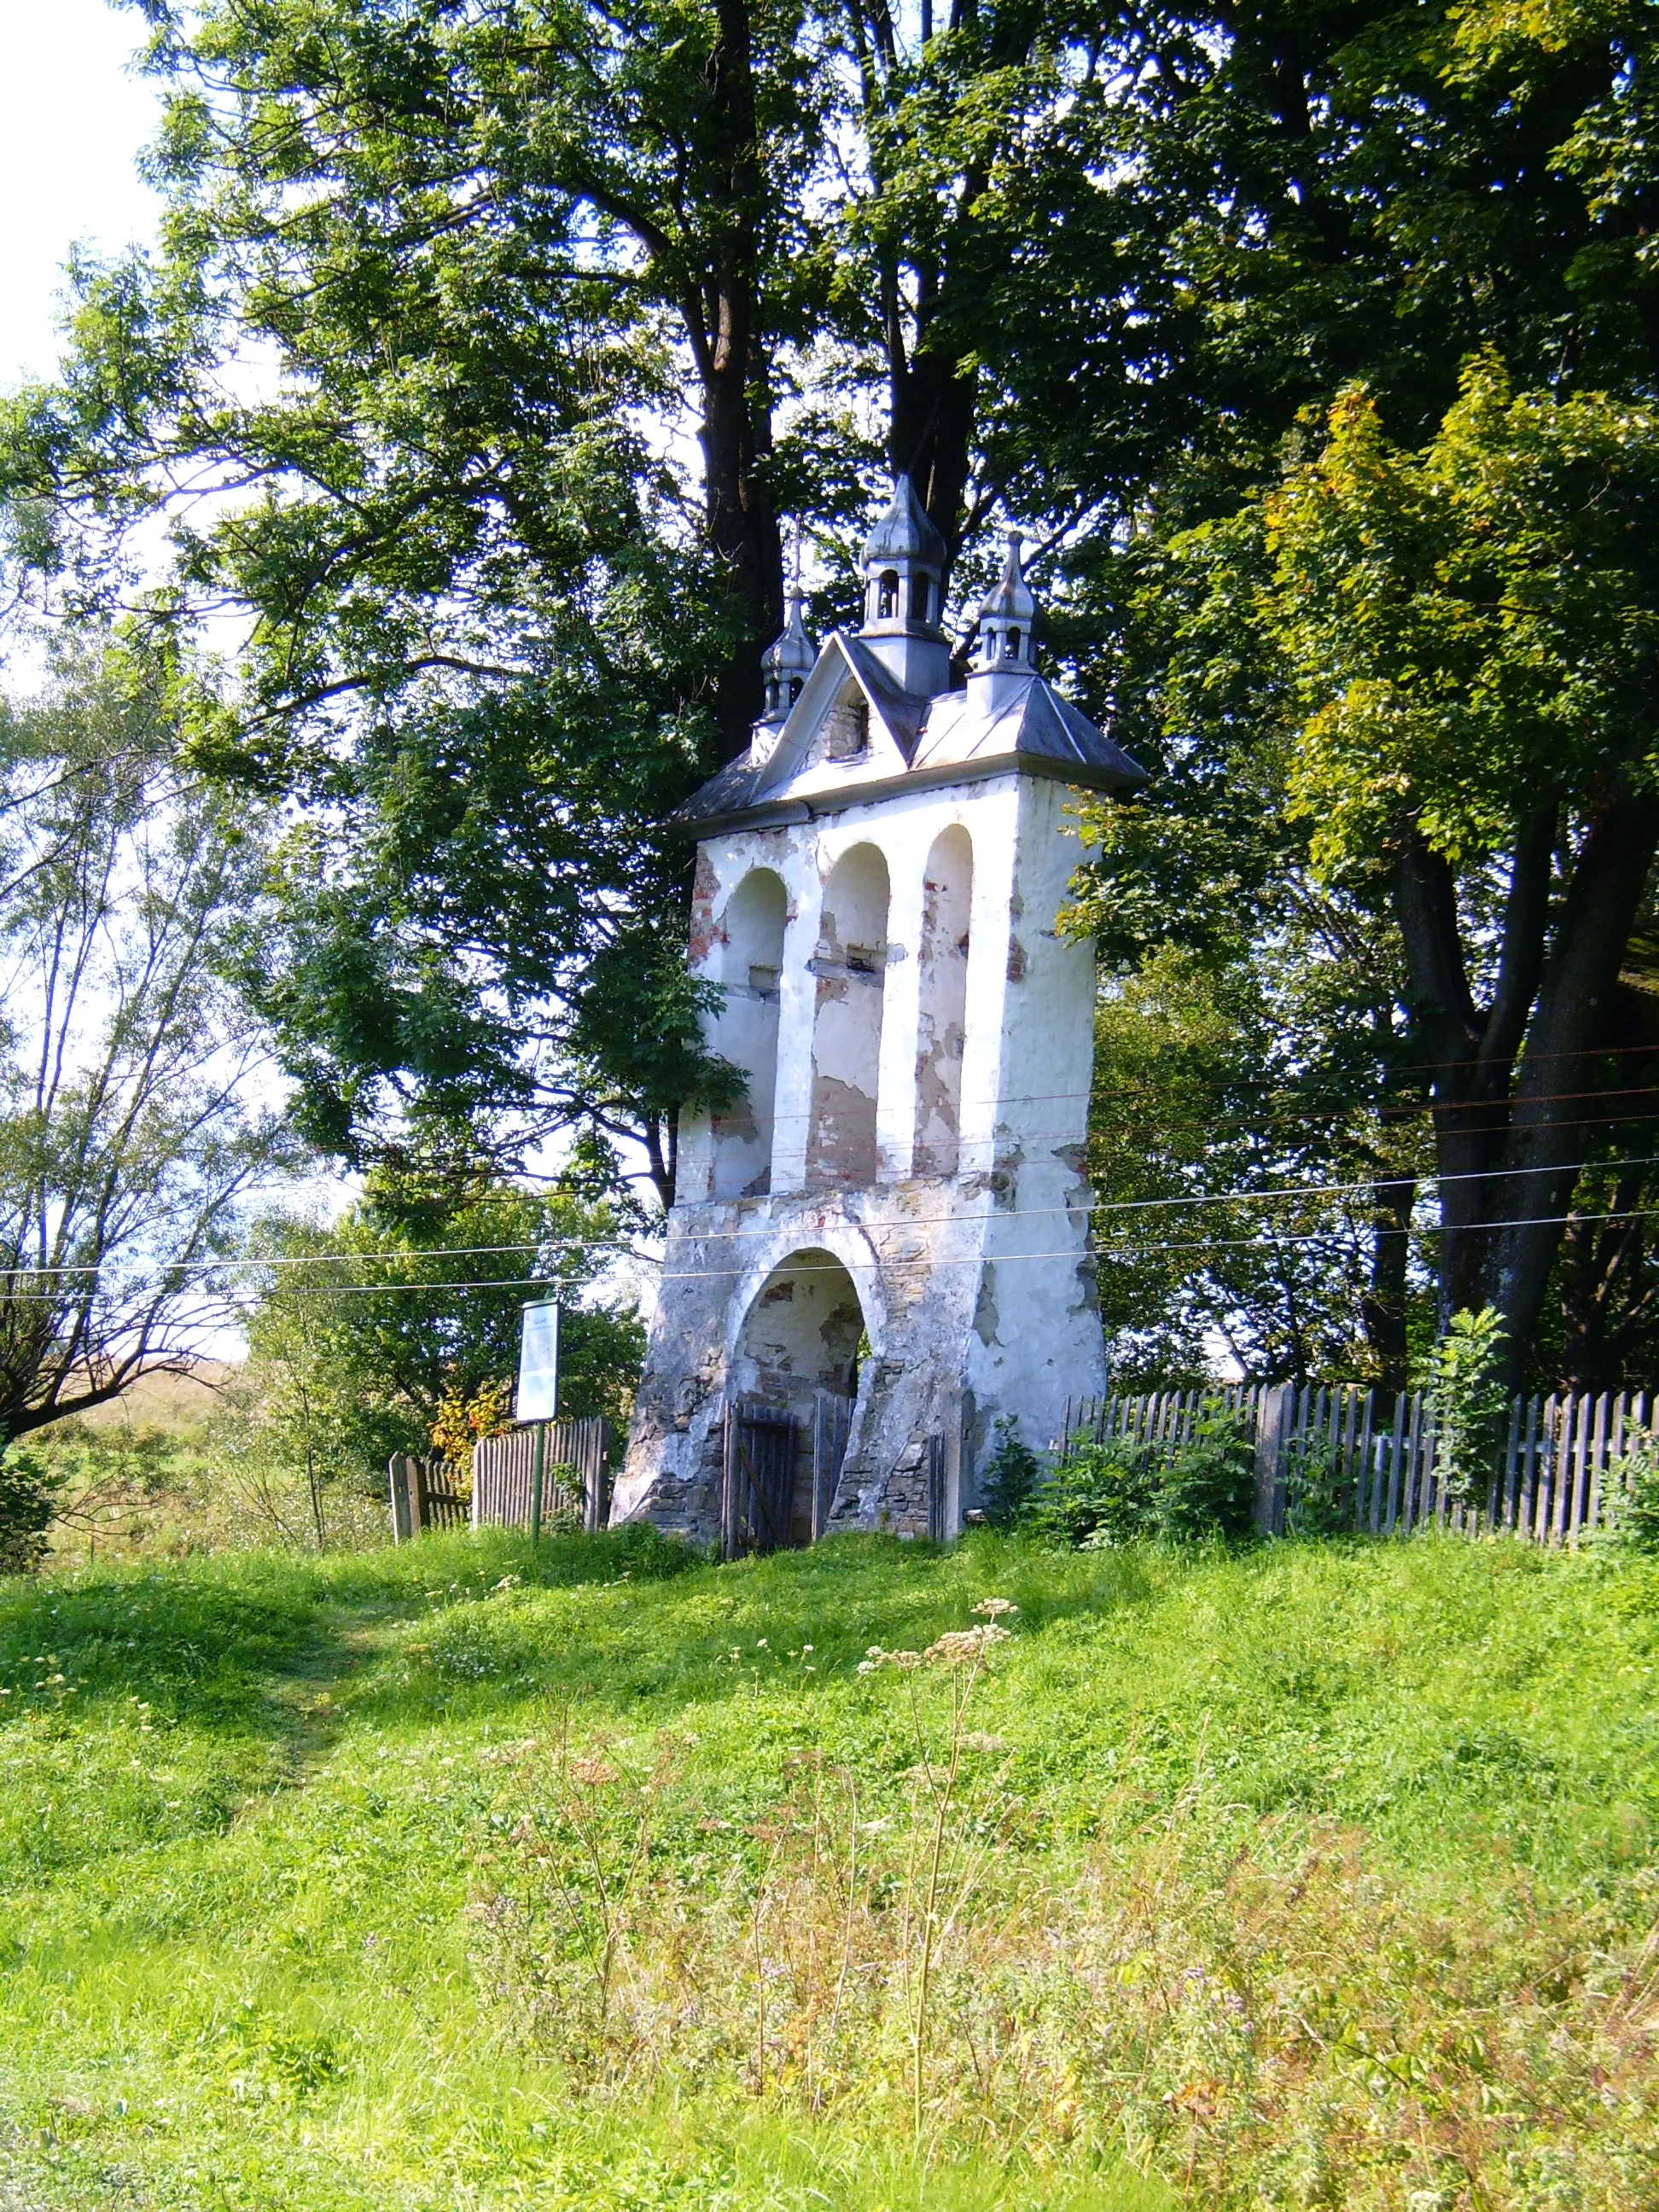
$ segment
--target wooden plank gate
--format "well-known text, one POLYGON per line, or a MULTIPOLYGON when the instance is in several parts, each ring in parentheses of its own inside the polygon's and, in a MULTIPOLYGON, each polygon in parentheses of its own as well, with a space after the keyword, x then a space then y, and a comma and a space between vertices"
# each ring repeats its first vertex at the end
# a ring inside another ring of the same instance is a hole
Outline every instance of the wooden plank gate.
POLYGON ((765 1553, 790 1545, 796 1448, 796 1425, 789 1412, 741 1398, 728 1404, 726 1419, 722 1513, 723 1555, 729 1559, 746 1552, 765 1553))
POLYGON ((1638 1392, 1517 1396, 1473 1492, 1459 1495, 1437 1436, 1433 1405, 1422 1392, 1386 1393, 1354 1386, 1285 1384, 1071 1401, 1057 1451, 1082 1441, 1127 1440, 1158 1464, 1188 1443, 1201 1413, 1224 1411, 1237 1417, 1255 1442, 1256 1526, 1262 1533, 1284 1535, 1317 1513, 1325 1524, 1381 1535, 1432 1524, 1473 1534, 1509 1533, 1546 1546, 1571 1546, 1604 1522, 1626 1453, 1654 1442, 1659 1425, 1659 1395, 1638 1392))
POLYGON ((468 1504, 457 1486, 453 1466, 441 1455, 421 1456, 394 1453, 388 1462, 392 1529, 394 1544, 408 1541, 425 1530, 463 1528, 467 1524, 468 1504))
POLYGON ((474 1527, 532 1528, 538 1453, 542 1460, 542 1522, 545 1527, 556 1515, 580 1516, 582 1528, 592 1533, 608 1522, 612 1430, 607 1419, 594 1417, 586 1419, 526 1424, 498 1437, 482 1439, 473 1448, 471 1521, 474 1527))

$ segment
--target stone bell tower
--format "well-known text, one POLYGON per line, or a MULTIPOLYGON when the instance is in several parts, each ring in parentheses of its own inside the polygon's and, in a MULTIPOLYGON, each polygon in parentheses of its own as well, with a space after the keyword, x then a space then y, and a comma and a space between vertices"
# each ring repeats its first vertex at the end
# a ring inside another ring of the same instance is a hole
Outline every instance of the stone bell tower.
POLYGON ((668 1217, 663 1281, 612 1519, 646 1517, 702 1540, 799 1542, 844 1527, 953 1534, 970 1505, 998 1416, 1040 1446, 1059 1425, 1066 1397, 1104 1387, 1084 1166, 1096 981, 1091 950, 1054 930, 1078 850, 1062 817, 1075 792, 1133 789, 1145 772, 1036 673, 1034 602, 1012 538, 1002 579, 980 609, 978 647, 964 687, 954 689, 942 619, 945 547, 902 476, 863 549, 864 625, 812 649, 793 593, 785 634, 764 655, 765 708, 747 751, 693 796, 679 818, 699 842, 689 963, 725 994, 708 1042, 747 1073, 746 1096, 728 1111, 682 1128, 678 1201, 668 1217))

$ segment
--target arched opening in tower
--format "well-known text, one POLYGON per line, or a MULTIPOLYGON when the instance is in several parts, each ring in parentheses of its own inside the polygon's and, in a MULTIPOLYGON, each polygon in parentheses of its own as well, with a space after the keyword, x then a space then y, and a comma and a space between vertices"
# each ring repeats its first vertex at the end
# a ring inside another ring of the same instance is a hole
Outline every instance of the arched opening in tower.
POLYGON ((770 1187, 779 1029, 780 987, 787 904, 784 883, 772 869, 753 868, 733 890, 723 919, 725 942, 716 973, 726 996, 710 1038, 715 1050, 745 1070, 745 1095, 714 1118, 713 1195, 719 1200, 765 1194, 770 1187))
POLYGON ((786 1510, 776 1517, 787 1527, 787 1542, 805 1546, 827 1519, 858 1383, 860 1345, 865 1334, 865 1318, 856 1286, 847 1267, 826 1249, 808 1248, 792 1254, 770 1273, 744 1319, 732 1380, 734 1398, 754 1399, 790 1414, 793 1425, 793 1467, 786 1510))
POLYGON ((860 1188, 874 1182, 877 1167, 877 1112, 886 966, 889 879, 885 860, 876 846, 861 843, 842 856, 824 887, 818 945, 813 967, 817 980, 812 1056, 812 1085, 806 1159, 808 1183, 860 1188))
POLYGON ((971 840, 965 828, 954 824, 941 832, 930 850, 926 867, 920 953, 920 995, 913 1170, 916 1175, 953 1176, 958 1172, 973 868, 971 840))

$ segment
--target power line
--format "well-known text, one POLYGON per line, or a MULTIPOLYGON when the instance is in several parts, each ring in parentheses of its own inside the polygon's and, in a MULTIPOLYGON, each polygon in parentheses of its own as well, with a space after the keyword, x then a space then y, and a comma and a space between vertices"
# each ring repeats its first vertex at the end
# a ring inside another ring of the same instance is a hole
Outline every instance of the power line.
MULTIPOLYGON (((1515 1107, 1625 1098, 1659 1098, 1659 1080, 1612 1088, 1605 1085, 1546 1092, 1506 1091, 1489 1097, 1402 1099, 1369 1103, 1366 1099, 1333 1092, 1332 1114, 1373 1112, 1385 1119, 1429 1119, 1437 1110, 1468 1115, 1515 1107)), ((958 1111, 965 1113, 989 1107, 1089 1102, 1097 1105, 1123 1100, 1157 1099, 1158 1092, 1146 1085, 1122 1085, 1034 1094, 1003 1093, 958 1102, 958 1111)), ((1303 1089, 1294 1078, 1274 1080, 1249 1077, 1226 1079, 1217 1085, 1219 1090, 1249 1091, 1286 1100, 1285 1112, 1302 1112, 1319 1096, 1316 1088, 1303 1089)), ((773 1112, 774 1123, 811 1120, 816 1110, 809 1105, 773 1112)), ((1220 1118, 1243 1122, 1247 1117, 1236 1114, 1220 1118)))
MULTIPOLYGON (((994 1210, 905 1215, 889 1222, 851 1223, 850 1226, 889 1232, 984 1221, 1164 1212, 1228 1205, 1265 1204, 1365 1194, 1397 1180, 1438 1187, 1486 1180, 1515 1180, 1531 1176, 1577 1174, 1598 1164, 1629 1169, 1659 1164, 1657 1153, 1604 1163, 1583 1161, 1438 1175, 1425 1171, 1408 1177, 1378 1175, 1357 1182, 1281 1186, 1269 1190, 1237 1188, 1218 1193, 1184 1194, 1143 1200, 1090 1200, 1063 1206, 1017 1207, 1005 1215, 994 1210)), ((381 1255, 347 1251, 161 1263, 157 1274, 212 1275, 218 1273, 331 1265, 406 1265, 412 1260, 502 1256, 546 1250, 616 1253, 653 1265, 651 1256, 620 1239, 569 1237, 489 1246, 414 1249, 381 1255)), ((98 1274, 118 1263, 109 1261, 48 1267, 0 1267, 0 1281, 98 1274)), ((492 1278, 472 1283, 440 1282, 340 1287, 416 1291, 514 1287, 560 1279, 539 1275, 526 1279, 492 1278)), ((775 1223, 744 1229, 685 1231, 686 1241, 701 1244, 774 1239, 782 1225, 775 1223)), ((1522 1225, 1510 1222, 1459 1224, 1461 1229, 1522 1225)), ((1575 1213, 1542 1219, 1626 1218, 1575 1213)), ((826 1204, 839 1194, 828 1189, 821 1194, 826 1204)), ((799 1194, 809 1202, 815 1194, 810 1191, 799 1194)))
MULTIPOLYGON (((1090 1259, 1121 1265, 1165 1253, 1255 1250, 1266 1252, 1287 1245, 1309 1245, 1328 1242, 1335 1232, 1327 1230, 1272 1233, 1250 1238, 1171 1241, 1121 1248, 1051 1247, 1018 1252, 981 1251, 964 1255, 839 1260, 831 1257, 826 1263, 803 1261, 790 1267, 791 1273, 873 1272, 917 1267, 933 1273, 941 1267, 1034 1261, 1090 1259)), ((489 1278, 464 1282, 298 1285, 283 1293, 288 1298, 449 1294, 460 1291, 562 1287, 565 1278, 542 1274, 515 1278, 489 1278)), ((1602 1212, 1512 1217, 1460 1225, 1458 1233, 1483 1234, 1521 1227, 1564 1225, 1571 1222, 1620 1222, 1659 1217, 1659 1207, 1638 1207, 1602 1212)), ((661 1282, 707 1279, 711 1269, 665 1269, 661 1282)), ((9 1293, 0 1304, 58 1303, 48 1291, 9 1293)), ((1402 1233, 1419 1240, 1447 1233, 1443 1224, 1407 1225, 1402 1233)), ((650 1255, 617 1246, 625 1255, 642 1264, 655 1265, 650 1255)))

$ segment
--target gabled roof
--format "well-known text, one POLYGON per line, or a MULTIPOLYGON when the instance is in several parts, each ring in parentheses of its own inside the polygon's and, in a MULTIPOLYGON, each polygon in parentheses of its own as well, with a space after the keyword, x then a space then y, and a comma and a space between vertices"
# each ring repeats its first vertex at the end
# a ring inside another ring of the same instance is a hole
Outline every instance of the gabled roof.
POLYGON ((911 765, 914 772, 1000 761, 1019 765, 1053 764, 1079 787, 1107 790, 1133 790, 1149 780, 1139 763, 1035 672, 1001 691, 997 703, 980 704, 981 685, 1006 684, 1006 678, 971 679, 965 691, 951 693, 934 701, 911 765))
POLYGON ((884 784, 908 769, 928 703, 901 690, 878 659, 858 639, 837 630, 830 635, 774 743, 757 753, 756 746, 725 768, 684 803, 672 818, 688 825, 699 824, 787 796, 824 789, 840 791, 850 785, 884 784), (869 709, 869 745, 866 754, 852 763, 810 763, 811 744, 850 679, 869 709))
POLYGON ((1140 765, 1034 672, 1012 682, 1006 674, 971 680, 966 689, 926 700, 904 692, 862 641, 839 631, 831 634, 774 744, 761 743, 718 773, 678 810, 672 820, 700 834, 748 818, 775 819, 852 805, 912 784, 938 785, 1019 771, 1051 776, 1088 789, 1129 791, 1149 781, 1140 765), (869 747, 854 761, 813 760, 812 743, 850 679, 869 708, 869 747))

